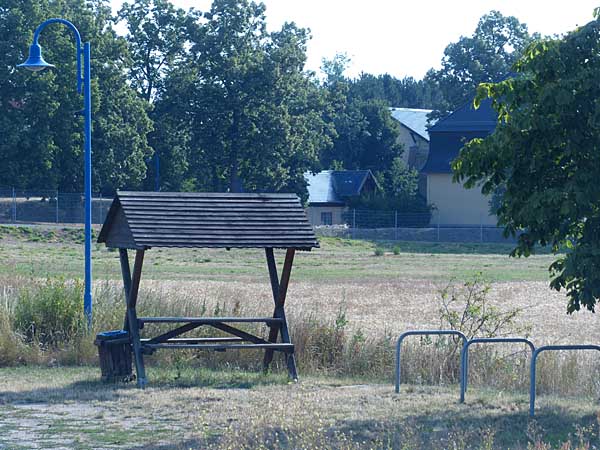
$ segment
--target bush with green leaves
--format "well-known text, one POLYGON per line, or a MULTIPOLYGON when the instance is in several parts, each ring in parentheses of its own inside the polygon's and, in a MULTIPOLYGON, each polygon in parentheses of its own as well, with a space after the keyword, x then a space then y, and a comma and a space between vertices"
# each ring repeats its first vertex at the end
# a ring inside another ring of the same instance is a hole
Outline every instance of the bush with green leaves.
POLYGON ((15 329, 30 341, 37 342, 43 346, 56 346, 70 340, 85 329, 85 323, 83 309, 83 283, 79 281, 67 281, 63 279, 49 279, 38 283, 34 282, 28 287, 24 287, 19 291, 14 313, 15 329))

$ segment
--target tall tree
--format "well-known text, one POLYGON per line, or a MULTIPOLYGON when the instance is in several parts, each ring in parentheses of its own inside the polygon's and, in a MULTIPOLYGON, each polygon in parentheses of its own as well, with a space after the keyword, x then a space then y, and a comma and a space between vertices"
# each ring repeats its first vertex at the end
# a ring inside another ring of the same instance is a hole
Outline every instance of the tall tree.
POLYGON ((318 152, 330 144, 331 129, 324 120, 323 115, 326 105, 316 82, 303 71, 306 58, 306 44, 309 38, 308 31, 286 23, 280 31, 269 33, 266 29, 264 5, 249 1, 215 0, 202 25, 192 37, 193 44, 189 61, 171 74, 167 82, 171 91, 166 93, 167 101, 160 108, 170 109, 182 127, 189 127, 189 169, 195 180, 196 188, 209 190, 288 191, 305 193, 304 171, 318 169, 318 152))
POLYGON ((146 101, 151 102, 155 95, 160 95, 165 74, 176 65, 182 62, 186 52, 186 46, 189 42, 190 27, 195 27, 198 13, 192 10, 187 13, 183 10, 174 6, 169 0, 136 0, 132 3, 124 3, 117 15, 118 20, 125 23, 127 27, 127 33, 126 37, 132 59, 129 75, 132 84, 146 101))
POLYGON ((557 290, 565 289, 569 298, 568 311, 572 312, 584 307, 593 311, 600 294, 600 188, 597 181, 600 175, 600 26, 599 18, 559 39, 548 39, 531 44, 515 67, 517 76, 498 83, 483 84, 478 90, 477 102, 490 96, 499 114, 499 121, 496 131, 486 139, 473 141, 464 148, 453 165, 456 179, 471 187, 481 184, 483 192, 490 194, 499 189, 506 189, 495 211, 507 234, 518 235, 518 241, 512 255, 529 256, 538 245, 549 245, 555 253, 565 251, 550 267, 553 277, 551 286, 557 290))
POLYGON ((14 67, 25 59, 33 31, 47 17, 63 17, 75 23, 84 39, 92 42, 93 139, 94 189, 110 191, 123 186, 137 187, 145 177, 143 159, 151 152, 146 141, 146 134, 151 128, 144 104, 129 86, 125 74, 127 52, 124 41, 118 38, 111 27, 109 7, 102 1, 87 4, 82 0, 6 0, 0 7, 0 63, 4 68, 0 73, 0 126, 4 136, 0 143, 0 153, 3 163, 0 167, 0 185, 17 185, 24 188, 49 189, 60 189, 64 191, 81 191, 83 187, 83 122, 77 112, 82 109, 82 98, 75 91, 76 69, 74 40, 70 31, 54 24, 45 29, 40 38, 46 60, 56 64, 57 68, 34 74, 14 67))
POLYGON ((422 80, 416 80, 411 77, 407 77, 399 79, 387 74, 377 76, 366 73, 361 73, 358 78, 349 81, 350 85, 349 98, 358 98, 364 100, 369 100, 374 99, 384 101, 389 107, 399 107, 429 109, 441 101, 441 93, 433 83, 427 83, 422 80))
POLYGON ((321 155, 321 161, 324 168, 370 169, 376 172, 389 170, 395 158, 401 156, 404 148, 397 142, 400 126, 396 120, 392 118, 388 104, 383 100, 376 98, 363 99, 359 96, 351 96, 351 80, 347 79, 343 74, 349 61, 344 55, 337 55, 332 59, 323 61, 322 70, 325 75, 324 87, 327 93, 333 109, 329 118, 335 127, 336 133, 332 147, 323 151, 321 155))
POLYGON ((493 11, 482 16, 472 36, 468 37, 461 37, 457 42, 449 44, 446 48, 441 63, 442 67, 438 70, 430 69, 425 78, 425 82, 436 86, 442 93, 443 99, 433 106, 438 111, 438 116, 453 110, 473 99, 476 87, 483 82, 492 82, 501 80, 509 74, 512 64, 516 61, 528 44, 540 36, 536 34, 530 36, 526 24, 520 23, 514 16, 505 16, 497 11, 493 11))
POLYGON ((165 84, 171 72, 187 61, 190 44, 190 36, 199 25, 201 14, 193 9, 187 12, 174 6, 169 0, 135 0, 131 3, 123 3, 116 19, 126 24, 128 30, 126 37, 131 58, 131 63, 128 75, 132 85, 146 102, 153 105, 149 114, 155 125, 154 131, 148 135, 149 143, 155 153, 152 159, 147 158, 146 163, 148 176, 144 185, 146 189, 155 189, 155 178, 159 177, 159 187, 164 190, 177 190, 182 189, 188 167, 188 148, 189 136, 185 129, 173 122, 168 105, 169 101, 160 102, 163 97, 170 95, 165 84), (156 173, 156 159, 157 158, 160 173, 156 173))

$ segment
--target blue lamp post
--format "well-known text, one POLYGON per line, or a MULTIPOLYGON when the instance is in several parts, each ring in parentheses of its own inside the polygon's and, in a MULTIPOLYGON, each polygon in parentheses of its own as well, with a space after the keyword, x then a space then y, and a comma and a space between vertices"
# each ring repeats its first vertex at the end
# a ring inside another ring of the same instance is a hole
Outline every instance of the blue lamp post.
POLYGON ((84 312, 88 322, 88 327, 91 326, 92 314, 92 301, 91 288, 92 276, 91 253, 91 200, 92 196, 91 187, 91 106, 90 67, 90 42, 85 42, 82 47, 80 34, 76 27, 69 21, 59 18, 52 18, 41 23, 34 32, 33 43, 30 47, 28 59, 23 63, 17 66, 36 72, 54 66, 43 59, 38 41, 40 33, 48 24, 59 23, 68 27, 74 33, 76 44, 77 76, 77 92, 84 95, 84 107, 83 112, 85 125, 84 158, 85 180, 84 178, 85 202, 85 276, 84 312), (83 70, 82 67, 82 55, 83 57, 83 70))

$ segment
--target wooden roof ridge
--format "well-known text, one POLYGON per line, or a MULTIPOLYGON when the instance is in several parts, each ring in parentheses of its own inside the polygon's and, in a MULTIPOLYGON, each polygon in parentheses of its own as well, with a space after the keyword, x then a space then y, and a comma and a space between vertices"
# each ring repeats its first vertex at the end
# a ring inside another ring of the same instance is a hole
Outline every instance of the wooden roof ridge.
POLYGON ((319 245, 299 198, 294 194, 266 193, 196 193, 118 191, 112 203, 97 241, 113 248, 144 249, 154 247, 261 248, 290 248, 309 250, 319 245))

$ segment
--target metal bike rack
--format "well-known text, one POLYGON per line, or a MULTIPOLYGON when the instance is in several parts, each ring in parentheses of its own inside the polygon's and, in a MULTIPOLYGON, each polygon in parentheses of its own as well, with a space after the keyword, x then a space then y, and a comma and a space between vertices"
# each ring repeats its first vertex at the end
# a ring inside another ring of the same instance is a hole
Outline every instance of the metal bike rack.
MULTIPOLYGON (((455 330, 414 330, 402 333, 397 340, 396 351, 395 386, 395 392, 399 394, 400 384, 400 375, 401 377, 400 366, 401 344, 406 337, 416 335, 424 336, 427 335, 452 335, 459 336, 463 340, 463 344, 467 342, 467 338, 462 332, 455 330)), ((463 380, 462 371, 462 365, 461 367, 461 372, 459 376, 461 387, 461 393, 462 391, 462 384, 463 380)))
POLYGON ((461 353, 461 371, 462 377, 460 397, 460 403, 464 403, 465 394, 467 389, 468 379, 468 354, 469 348, 472 344, 483 343, 524 343, 528 345, 532 352, 532 361, 535 350, 535 347, 533 343, 526 338, 510 337, 505 338, 474 338, 464 343, 461 353))
POLYGON ((547 351, 576 350, 596 350, 600 351, 600 346, 596 345, 551 345, 547 346, 543 346, 536 349, 533 353, 531 362, 530 379, 530 399, 529 416, 534 418, 534 414, 536 391, 536 363, 538 355, 542 352, 547 351))

